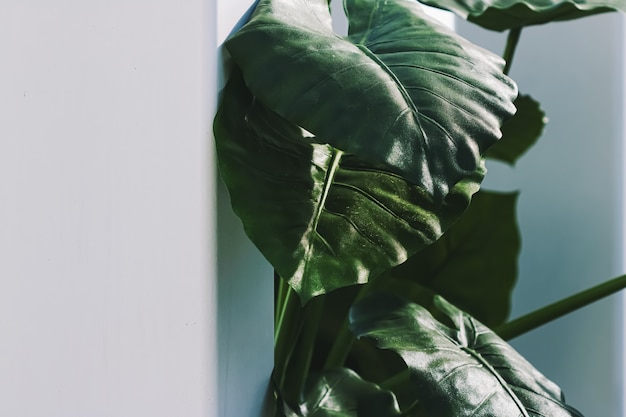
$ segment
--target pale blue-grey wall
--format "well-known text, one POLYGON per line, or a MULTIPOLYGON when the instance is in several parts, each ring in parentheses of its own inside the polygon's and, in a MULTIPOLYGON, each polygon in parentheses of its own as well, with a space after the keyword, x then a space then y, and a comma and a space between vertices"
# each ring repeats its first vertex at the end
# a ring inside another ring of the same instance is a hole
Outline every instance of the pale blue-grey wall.
MULTIPOLYGON (((522 93, 531 95, 540 102, 550 120, 539 143, 522 158, 514 169, 491 163, 484 187, 504 190, 519 189, 519 222, 522 230, 523 248, 520 261, 520 276, 513 300, 513 317, 526 313, 623 273, 623 257, 624 185, 623 181, 624 59, 624 17, 618 14, 607 14, 575 21, 524 28, 510 74, 517 82, 522 93)), ((623 294, 618 294, 514 340, 513 344, 539 369, 562 387, 569 402, 588 416, 622 416, 624 391, 623 374, 623 294)), ((485 31, 465 22, 458 21, 456 31, 477 43, 502 54, 506 34, 485 31)))

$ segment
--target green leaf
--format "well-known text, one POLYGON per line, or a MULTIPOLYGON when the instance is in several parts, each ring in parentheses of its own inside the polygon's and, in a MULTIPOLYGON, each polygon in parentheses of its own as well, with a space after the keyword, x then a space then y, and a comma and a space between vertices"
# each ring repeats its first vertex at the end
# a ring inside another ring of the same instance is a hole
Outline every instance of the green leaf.
POLYGON ((517 93, 515 84, 502 73, 503 59, 470 43, 425 15, 419 3, 409 0, 349 0, 345 2, 349 23, 349 36, 343 39, 332 31, 327 0, 261 0, 249 22, 224 44, 235 62, 242 70, 247 86, 258 100, 296 126, 301 126, 313 135, 316 142, 327 143, 336 149, 387 169, 420 186, 440 203, 456 183, 473 174, 481 163, 481 154, 501 136, 500 124, 514 113, 513 100, 517 93))
POLYGON ((555 21, 571 20, 606 12, 626 11, 626 3, 622 0, 487 0, 483 1, 469 0, 420 0, 422 3, 454 12, 468 21, 475 23, 487 29, 499 31, 533 25, 542 24, 555 21))
POLYGON ((481 165, 472 174, 455 185, 442 204, 435 203, 431 195, 422 188, 379 166, 364 162, 352 155, 345 154, 328 145, 310 143, 299 128, 267 108, 247 90, 240 73, 235 72, 227 84, 214 126, 221 175, 229 189, 233 209, 242 220, 246 233, 284 279, 296 290, 303 301, 337 288, 365 282, 407 259, 411 255, 437 239, 464 212, 484 175, 484 169, 481 165))
MULTIPOLYGON (((475 195, 471 204, 466 213, 437 242, 421 251, 399 266, 390 271, 382 281, 394 285, 388 277, 417 283, 448 299, 490 326, 502 324, 509 314, 511 294, 517 277, 517 263, 521 245, 516 218, 516 209, 517 193, 500 193, 481 191, 475 195)), ((396 288, 403 292, 408 290, 404 284, 395 283, 396 288)), ((381 289, 386 287, 381 282, 381 289)))
POLYGON ((357 337, 366 337, 374 339, 379 347, 397 352, 407 364, 419 403, 418 416, 456 417, 500 417, 521 416, 582 417, 579 412, 565 404, 561 390, 539 372, 510 346, 483 324, 439 297, 434 298, 436 307, 452 324, 451 328, 436 320, 426 309, 395 296, 379 293, 374 293, 354 306, 351 311, 351 328, 357 337))
POLYGON ((287 413, 289 417, 394 417, 403 415, 400 411, 395 397, 392 392, 380 389, 377 385, 364 380, 351 370, 344 368, 340 368, 311 375, 304 387, 300 409, 296 412, 287 413))
POLYGON ((510 119, 505 122, 502 127, 503 138, 487 150, 486 157, 492 159, 496 159, 514 165, 518 158, 522 156, 540 137, 547 122, 546 114, 540 107, 539 103, 527 95, 520 95, 514 102, 517 108, 516 114, 510 119))

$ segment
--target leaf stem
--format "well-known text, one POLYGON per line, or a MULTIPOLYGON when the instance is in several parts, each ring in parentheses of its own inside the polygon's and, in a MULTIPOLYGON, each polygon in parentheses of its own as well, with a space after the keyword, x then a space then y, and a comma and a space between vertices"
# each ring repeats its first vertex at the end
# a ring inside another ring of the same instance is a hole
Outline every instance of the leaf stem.
POLYGON ((274 373, 278 387, 281 388, 285 379, 288 364, 294 349, 301 326, 301 308, 299 298, 297 294, 282 278, 275 274, 276 279, 278 279, 278 285, 277 300, 274 335, 274 373))
POLYGON ((303 309, 299 336, 293 353, 289 361, 287 372, 282 390, 286 398, 296 400, 298 399, 309 371, 319 327, 324 309, 324 297, 316 297, 308 302, 303 309))
POLYGON ((503 70, 504 74, 508 75, 510 70, 514 54, 518 43, 520 38, 522 27, 518 27, 510 30, 508 35, 504 53, 503 57, 505 61, 505 66, 503 70))
POLYGON ((623 289, 626 288, 626 274, 618 277, 552 304, 530 313, 498 327, 494 331, 501 337, 506 340, 512 339, 538 327, 563 316, 623 289))
MULTIPOLYGON (((348 356, 355 341, 355 337, 349 329, 349 316, 346 316, 342 323, 336 338, 332 346, 324 365, 324 369, 329 369, 343 366, 345 361, 348 356)), ((367 284, 363 285, 357 294, 352 304, 354 304, 368 294, 369 294, 374 285, 376 279, 372 279, 367 284)))
POLYGON ((277 287, 275 303, 274 322, 274 344, 276 347, 277 340, 281 330, 284 319, 286 314, 287 300, 290 292, 290 288, 286 281, 281 278, 275 270, 274 277, 277 287))
POLYGON ((386 390, 395 391, 405 387, 410 381, 410 370, 406 369, 400 372, 380 383, 381 388, 386 390))
POLYGON ((338 335, 324 364, 324 369, 329 369, 339 367, 343 365, 351 349, 354 342, 354 337, 348 327, 348 319, 346 318, 342 323, 338 335))

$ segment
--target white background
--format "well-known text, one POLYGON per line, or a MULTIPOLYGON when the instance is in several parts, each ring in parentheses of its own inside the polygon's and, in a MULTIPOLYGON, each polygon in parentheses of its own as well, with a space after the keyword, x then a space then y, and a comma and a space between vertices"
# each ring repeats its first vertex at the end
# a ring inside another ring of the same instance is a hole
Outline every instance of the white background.
POLYGON ((215 98, 215 45, 213 1, 195 0, 182 2, 135 0, 86 1, 82 0, 44 1, 4 0, 0 9, 0 381, 0 415, 10 417, 71 417, 216 416, 216 296, 214 288, 214 187, 210 125, 215 98))

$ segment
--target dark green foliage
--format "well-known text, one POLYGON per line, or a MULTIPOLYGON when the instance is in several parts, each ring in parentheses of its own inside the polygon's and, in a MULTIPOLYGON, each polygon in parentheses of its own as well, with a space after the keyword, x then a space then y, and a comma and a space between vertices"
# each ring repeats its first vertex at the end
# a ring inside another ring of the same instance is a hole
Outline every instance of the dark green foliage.
POLYGON ((547 121, 546 117, 538 102, 526 95, 519 95, 514 103, 517 109, 516 114, 502 125, 503 138, 488 150, 485 157, 500 160, 509 164, 513 165, 527 150, 533 146, 542 134, 547 121))
POLYGON ((298 128, 264 106, 249 93, 239 75, 235 72, 226 88, 220 109, 216 117, 215 128, 221 176, 229 188, 233 209, 242 220, 246 232, 282 277, 286 279, 306 303, 311 297, 345 286, 363 283, 406 260, 409 256, 436 240, 466 209, 484 174, 482 166, 454 186, 441 204, 437 204, 425 190, 395 174, 326 145, 307 142, 298 128))
POLYGON ((411 283, 416 283, 442 295, 490 326, 501 324, 507 319, 510 307, 510 298, 517 276, 517 260, 521 245, 515 212, 517 193, 505 194, 480 191, 475 196, 469 209, 459 221, 438 241, 412 257, 406 262, 388 272, 382 281, 389 279, 401 280, 395 284, 396 292, 403 294, 411 294, 411 283))
POLYGON ((390 391, 382 390, 376 385, 365 381, 350 369, 340 368, 313 374, 306 383, 303 392, 303 400, 296 412, 290 410, 286 413, 288 417, 306 416, 311 417, 398 417, 402 416, 394 394, 390 391))
POLYGON ((418 4, 409 0, 347 0, 345 4, 350 28, 347 39, 333 33, 326 0, 262 0, 248 23, 224 44, 236 64, 242 70, 246 84, 254 96, 271 110, 314 135, 316 142, 325 143, 375 165, 383 164, 391 171, 418 185, 440 202, 455 184, 475 171, 480 165, 482 153, 500 137, 500 123, 514 113, 513 101, 517 93, 515 85, 502 72, 502 59, 474 45, 429 18, 418 4))
POLYGON ((542 375, 504 341, 484 325, 439 297, 435 297, 434 308, 448 319, 449 326, 438 321, 425 308, 398 297, 378 293, 370 296, 355 305, 350 312, 350 327, 357 337, 374 338, 379 348, 396 351, 407 364, 419 406, 416 416, 461 417, 526 416, 581 417, 580 413, 565 404, 561 391, 557 386, 542 375))
POLYGON ((502 72, 502 60, 468 42, 426 17, 416 3, 402 0, 394 2, 351 0, 345 4, 349 13, 350 35, 344 39, 333 34, 325 1, 299 3, 304 1, 262 0, 249 22, 225 44, 244 77, 234 74, 225 91, 215 125, 221 173, 229 189, 234 210, 242 218, 247 234, 305 302, 313 297, 343 286, 367 282, 436 240, 464 212, 483 175, 482 153, 500 137, 500 123, 512 114, 516 88, 502 72))
POLYGON ((507 77, 522 27, 626 8, 622 0, 544 1, 491 0, 487 1, 427 0, 430 5, 453 11, 487 29, 511 29, 504 60, 462 38, 425 15, 419 3, 412 0, 344 0, 350 31, 345 38, 332 32, 328 0, 260 0, 249 22, 224 44, 234 63, 214 124, 220 172, 229 190, 233 209, 241 219, 247 234, 276 270, 275 369, 273 375, 278 417, 498 417, 521 416, 580 417, 578 412, 564 403, 561 391, 486 326, 493 326, 510 338, 626 286, 624 276, 508 324, 507 319, 521 243, 515 217, 516 194, 478 192, 484 173, 484 157, 497 159, 513 165, 540 137, 547 119, 537 102, 528 96, 516 97, 516 85, 507 77))
POLYGON ((489 0, 485 1, 467 0, 424 0, 423 3, 454 12, 460 16, 487 29, 499 31, 557 21, 571 20, 606 12, 621 11, 626 11, 626 4, 621 0, 505 0, 489 0))

